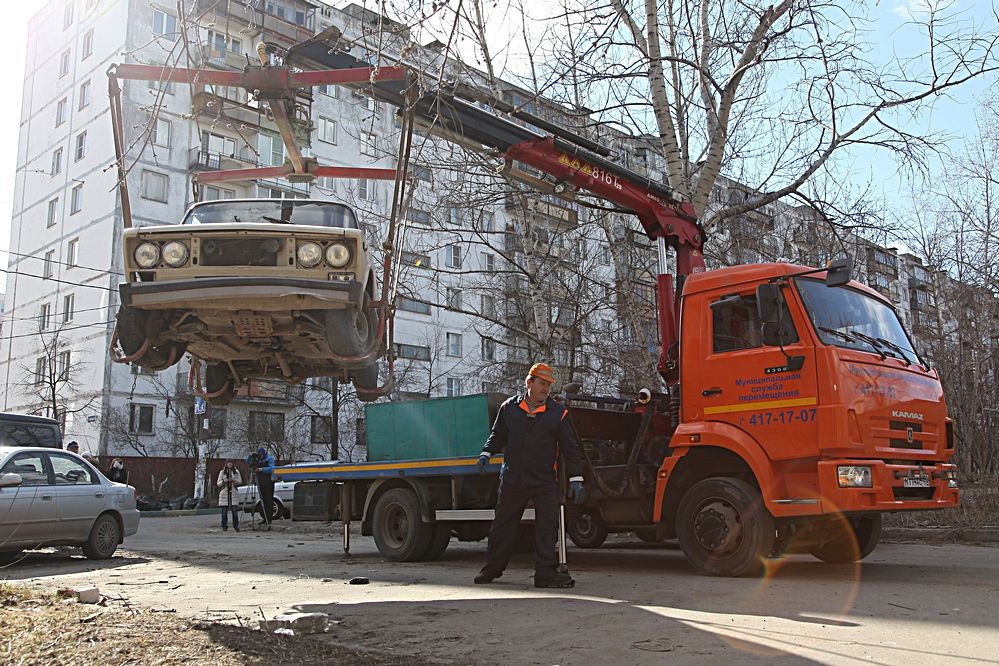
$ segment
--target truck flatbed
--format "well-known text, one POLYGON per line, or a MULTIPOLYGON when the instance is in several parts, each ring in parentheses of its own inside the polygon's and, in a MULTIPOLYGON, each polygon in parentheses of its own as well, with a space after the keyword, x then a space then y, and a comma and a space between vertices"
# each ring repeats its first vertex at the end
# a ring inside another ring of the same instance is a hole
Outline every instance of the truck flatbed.
MULTIPOLYGON (((335 461, 304 463, 275 467, 271 471, 280 481, 319 480, 341 481, 365 479, 412 477, 464 476, 478 474, 477 464, 478 456, 441 459, 397 461, 343 463, 335 461)), ((486 467, 489 474, 498 474, 503 460, 503 456, 494 456, 486 467)))

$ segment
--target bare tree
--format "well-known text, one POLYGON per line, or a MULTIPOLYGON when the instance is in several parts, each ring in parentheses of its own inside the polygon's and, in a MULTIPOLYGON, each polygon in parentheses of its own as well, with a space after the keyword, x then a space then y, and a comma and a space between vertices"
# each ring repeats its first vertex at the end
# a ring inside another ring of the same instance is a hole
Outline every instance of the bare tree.
POLYGON ((67 416, 90 410, 98 398, 95 394, 87 398, 83 392, 85 387, 82 378, 89 365, 81 353, 75 352, 63 338, 61 327, 49 331, 48 315, 43 314, 37 339, 39 345, 33 363, 22 364, 19 378, 14 385, 32 402, 32 411, 55 419, 65 428, 67 416))

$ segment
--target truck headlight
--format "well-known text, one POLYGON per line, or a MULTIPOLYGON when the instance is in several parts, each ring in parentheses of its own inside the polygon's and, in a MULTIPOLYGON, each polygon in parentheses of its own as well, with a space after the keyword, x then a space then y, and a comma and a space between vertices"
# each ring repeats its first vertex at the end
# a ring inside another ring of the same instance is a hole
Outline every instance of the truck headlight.
POLYGON ((299 264, 304 267, 309 268, 315 267, 322 261, 323 255, 322 247, 318 243, 309 241, 298 244, 296 253, 299 264))
POLYGON ((328 246, 325 253, 326 260, 329 265, 334 268, 340 268, 348 264, 351 258, 351 252, 344 243, 335 242, 328 246))
POLYGON ((143 242, 136 247, 133 254, 134 260, 139 267, 145 269, 151 268, 157 265, 160 259, 160 249, 158 245, 150 242, 143 242))
POLYGON ((164 261, 168 266, 175 267, 183 266, 187 262, 188 256, 188 248, 186 244, 180 241, 170 241, 163 246, 162 251, 162 256, 164 261))
POLYGON ((857 487, 868 488, 872 487, 872 474, 870 466, 838 466, 837 469, 839 487, 857 487))

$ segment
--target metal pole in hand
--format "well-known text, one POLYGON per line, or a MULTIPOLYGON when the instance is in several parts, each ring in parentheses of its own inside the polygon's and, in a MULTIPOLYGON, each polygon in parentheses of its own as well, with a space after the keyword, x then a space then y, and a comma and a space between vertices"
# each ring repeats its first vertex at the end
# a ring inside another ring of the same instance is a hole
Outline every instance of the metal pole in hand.
POLYGON ((568 573, 567 559, 565 516, 566 482, 564 460, 560 455, 558 469, 559 493, 560 497, 559 510, 558 547, 559 553, 559 564, 558 569, 560 573, 568 573))
POLYGON ((344 553, 349 555, 350 547, 350 537, 349 533, 350 529, 351 513, 351 486, 345 483, 341 495, 341 514, 343 529, 343 547, 344 553))

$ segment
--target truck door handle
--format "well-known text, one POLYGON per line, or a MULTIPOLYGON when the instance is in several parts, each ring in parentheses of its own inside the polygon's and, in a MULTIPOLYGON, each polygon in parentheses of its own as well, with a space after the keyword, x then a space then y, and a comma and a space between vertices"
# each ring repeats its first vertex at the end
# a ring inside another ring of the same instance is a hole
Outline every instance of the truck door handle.
POLYGON ((714 395, 721 394, 723 389, 716 387, 711 387, 713 388, 706 389, 702 391, 702 397, 708 397, 714 395))

